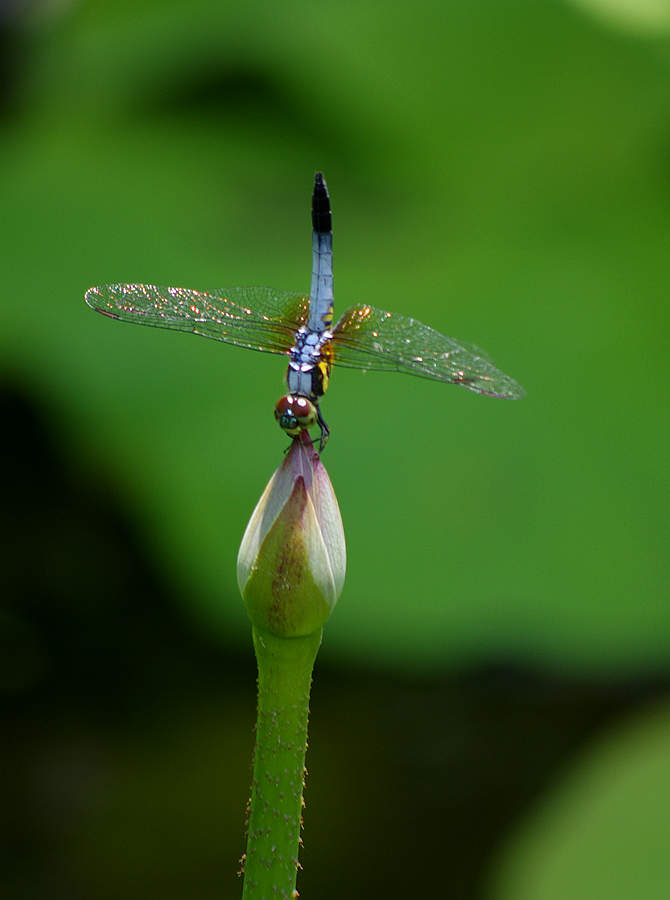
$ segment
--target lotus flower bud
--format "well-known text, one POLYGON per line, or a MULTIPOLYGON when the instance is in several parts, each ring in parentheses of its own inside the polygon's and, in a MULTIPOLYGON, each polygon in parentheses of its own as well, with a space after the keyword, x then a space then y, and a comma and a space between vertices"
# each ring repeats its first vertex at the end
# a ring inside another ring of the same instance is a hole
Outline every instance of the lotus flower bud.
POLYGON ((273 475, 254 510, 243 537, 238 556, 237 571, 238 584, 251 620, 256 627, 280 637, 295 637, 311 634, 322 626, 329 616, 342 590, 346 566, 346 549, 342 522, 337 501, 328 475, 305 431, 294 441, 282 464, 273 475))

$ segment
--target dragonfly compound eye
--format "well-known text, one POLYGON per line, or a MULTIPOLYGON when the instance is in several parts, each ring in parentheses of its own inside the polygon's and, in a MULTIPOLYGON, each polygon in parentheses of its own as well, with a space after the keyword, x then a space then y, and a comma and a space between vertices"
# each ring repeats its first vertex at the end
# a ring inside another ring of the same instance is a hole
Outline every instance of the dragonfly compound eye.
POLYGON ((288 395, 281 398, 277 403, 275 409, 275 417, 282 429, 292 436, 296 436, 304 429, 311 427, 317 421, 317 413, 315 405, 306 397, 288 395))

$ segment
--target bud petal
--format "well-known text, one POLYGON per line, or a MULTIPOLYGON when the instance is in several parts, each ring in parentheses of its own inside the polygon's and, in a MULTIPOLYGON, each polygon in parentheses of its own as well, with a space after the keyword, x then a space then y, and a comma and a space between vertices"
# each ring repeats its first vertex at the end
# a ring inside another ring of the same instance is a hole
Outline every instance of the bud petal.
POLYGON ((306 433, 294 441, 284 461, 271 478, 251 517, 241 543, 237 566, 238 584, 253 624, 278 636, 292 637, 310 634, 322 626, 330 614, 342 590, 346 566, 346 550, 342 522, 336 498, 328 475, 306 433))

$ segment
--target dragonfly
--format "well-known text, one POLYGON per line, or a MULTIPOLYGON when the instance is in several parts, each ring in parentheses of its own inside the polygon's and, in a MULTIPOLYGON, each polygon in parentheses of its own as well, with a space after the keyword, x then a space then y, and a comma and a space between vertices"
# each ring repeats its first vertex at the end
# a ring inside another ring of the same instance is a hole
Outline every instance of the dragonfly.
POLYGON ((330 434, 319 404, 328 388, 333 365, 366 371, 399 372, 456 385, 481 395, 503 399, 518 399, 524 396, 523 387, 496 367, 488 355, 473 345, 448 337, 412 318, 359 303, 347 308, 333 326, 333 240, 331 203, 325 179, 320 171, 315 176, 312 198, 312 266, 310 292, 285 292, 266 287, 239 287, 205 290, 132 283, 119 283, 90 287, 84 299, 93 310, 112 319, 195 334, 243 348, 289 357, 286 379, 288 392, 277 401, 274 413, 280 428, 294 440, 314 426, 320 428, 319 449, 322 453, 330 434))

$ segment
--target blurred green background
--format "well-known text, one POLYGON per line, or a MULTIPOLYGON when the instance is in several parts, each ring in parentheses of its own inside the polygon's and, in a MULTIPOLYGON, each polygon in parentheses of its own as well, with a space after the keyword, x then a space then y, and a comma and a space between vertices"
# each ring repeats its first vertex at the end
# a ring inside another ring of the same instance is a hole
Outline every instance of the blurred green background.
POLYGON ((528 391, 522 403, 503 403, 416 379, 336 370, 322 408, 333 432, 325 459, 344 517, 349 559, 346 587, 325 634, 314 686, 301 894, 305 897, 660 898, 670 893, 667 811, 670 795, 670 605, 668 601, 668 304, 670 221, 670 4, 664 0, 457 0, 390 5, 364 0, 334 4, 144 0, 5 3, 0 14, 0 215, 1 226, 0 379, 4 428, 0 687, 3 695, 1 895, 8 898, 236 898, 253 735, 255 672, 247 620, 235 584, 236 551, 249 514, 287 444, 271 416, 285 378, 283 360, 156 330, 122 326, 94 315, 82 302, 86 287, 106 281, 138 281, 196 287, 260 284, 303 291, 309 284, 311 243, 309 205, 314 170, 326 175, 334 210, 336 312, 358 300, 410 315, 482 347, 528 391))

